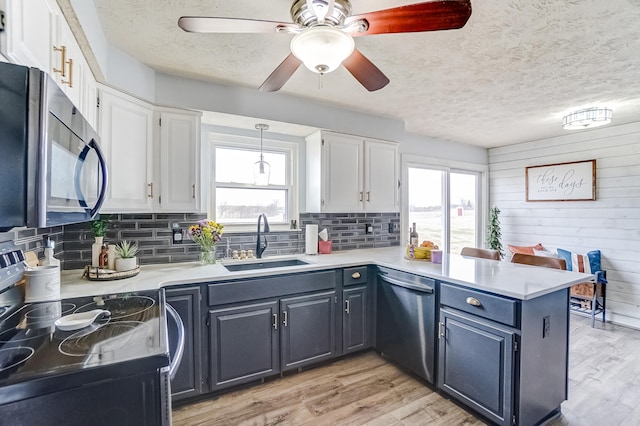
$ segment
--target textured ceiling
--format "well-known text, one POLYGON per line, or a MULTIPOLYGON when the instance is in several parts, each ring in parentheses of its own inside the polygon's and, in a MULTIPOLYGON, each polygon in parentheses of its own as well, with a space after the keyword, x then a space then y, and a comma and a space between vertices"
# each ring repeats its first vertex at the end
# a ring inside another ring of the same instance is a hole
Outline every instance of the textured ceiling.
MULTIPOLYGON (((640 0, 472 0, 473 12, 467 25, 459 30, 423 33, 378 35, 357 38, 356 46, 390 78, 391 84, 375 93, 367 92, 343 67, 325 76, 320 88, 317 75, 301 67, 282 89, 283 93, 319 100, 355 110, 404 120, 408 132, 487 147, 492 147, 566 134, 561 128, 562 116, 577 108, 599 105, 612 107, 614 124, 640 121, 640 0)), ((184 32, 177 27, 178 17, 185 15, 238 17, 289 22, 290 0, 259 1, 255 0, 93 0, 108 41, 153 68, 162 72, 228 84, 257 88, 289 52, 290 34, 196 34, 184 32)), ((384 0, 352 0, 353 13, 357 14, 417 2, 384 0)))

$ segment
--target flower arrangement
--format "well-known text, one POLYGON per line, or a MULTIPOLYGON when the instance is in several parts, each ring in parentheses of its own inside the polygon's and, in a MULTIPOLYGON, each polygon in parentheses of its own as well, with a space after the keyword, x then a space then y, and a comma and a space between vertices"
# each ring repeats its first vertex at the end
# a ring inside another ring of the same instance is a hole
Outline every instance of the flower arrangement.
POLYGON ((201 250, 201 259, 202 263, 215 263, 215 258, 213 251, 218 241, 220 241, 223 231, 223 225, 214 221, 206 219, 198 221, 196 224, 190 226, 188 230, 188 234, 192 240, 200 246, 201 250))

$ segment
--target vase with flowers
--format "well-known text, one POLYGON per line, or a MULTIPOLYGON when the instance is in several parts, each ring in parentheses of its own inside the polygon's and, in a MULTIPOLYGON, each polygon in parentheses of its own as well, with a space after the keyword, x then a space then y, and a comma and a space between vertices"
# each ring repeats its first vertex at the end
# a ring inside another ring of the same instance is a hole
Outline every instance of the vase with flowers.
POLYGON ((211 264, 215 263, 215 246, 220 241, 223 231, 223 225, 214 221, 206 219, 198 221, 196 224, 190 226, 188 230, 188 234, 192 240, 200 246, 200 260, 202 264, 211 264))

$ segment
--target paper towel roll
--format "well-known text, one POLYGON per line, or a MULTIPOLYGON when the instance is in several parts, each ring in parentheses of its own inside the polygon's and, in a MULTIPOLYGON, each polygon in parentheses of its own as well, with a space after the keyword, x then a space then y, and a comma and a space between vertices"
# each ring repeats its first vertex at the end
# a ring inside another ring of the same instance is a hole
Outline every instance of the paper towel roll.
POLYGON ((318 250, 318 225, 306 225, 305 230, 305 254, 317 254, 318 250))

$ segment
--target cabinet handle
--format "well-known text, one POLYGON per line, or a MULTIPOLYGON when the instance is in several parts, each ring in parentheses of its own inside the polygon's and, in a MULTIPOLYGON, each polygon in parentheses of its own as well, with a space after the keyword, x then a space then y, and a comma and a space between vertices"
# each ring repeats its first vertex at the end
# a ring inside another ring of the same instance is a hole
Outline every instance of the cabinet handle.
POLYGON ((283 311, 283 326, 288 326, 288 315, 287 311, 283 311))
POLYGON ((195 184, 193 184, 192 187, 192 198, 195 199, 196 197, 195 184))
POLYGON ((359 200, 361 202, 363 202, 363 198, 364 194, 363 191, 360 191, 359 194, 360 195, 359 200))
POLYGON ((274 313, 273 316, 273 321, 272 325, 275 331, 276 330, 278 329, 278 315, 274 313))
POLYGON ((367 194, 366 197, 366 201, 369 202, 370 200, 370 191, 367 191, 366 194, 367 194))
POLYGON ((444 338, 445 336, 445 331, 444 324, 443 322, 439 322, 438 325, 438 337, 440 338, 444 338))
POLYGON ((361 276, 362 275, 358 272, 355 272, 351 275, 352 279, 359 279, 361 276))
POLYGON ((347 300, 345 302, 345 312, 346 314, 350 314, 350 302, 351 301, 347 300))
POLYGON ((53 67, 53 72, 56 73, 60 73, 62 77, 66 76, 65 70, 66 62, 66 45, 65 47, 64 45, 60 47, 54 46, 53 47, 54 52, 61 52, 61 66, 62 67, 58 68, 53 67))
POLYGON ((148 194, 148 198, 153 198, 153 183, 150 183, 147 185, 149 189, 148 194))
POLYGON ((469 297, 466 299, 466 303, 471 305, 474 306, 478 307, 482 306, 482 303, 477 299, 473 297, 469 297))
POLYGON ((69 79, 67 80, 62 80, 62 84, 67 84, 69 88, 73 88, 73 59, 71 58, 66 61, 67 65, 68 63, 69 71, 69 79))

